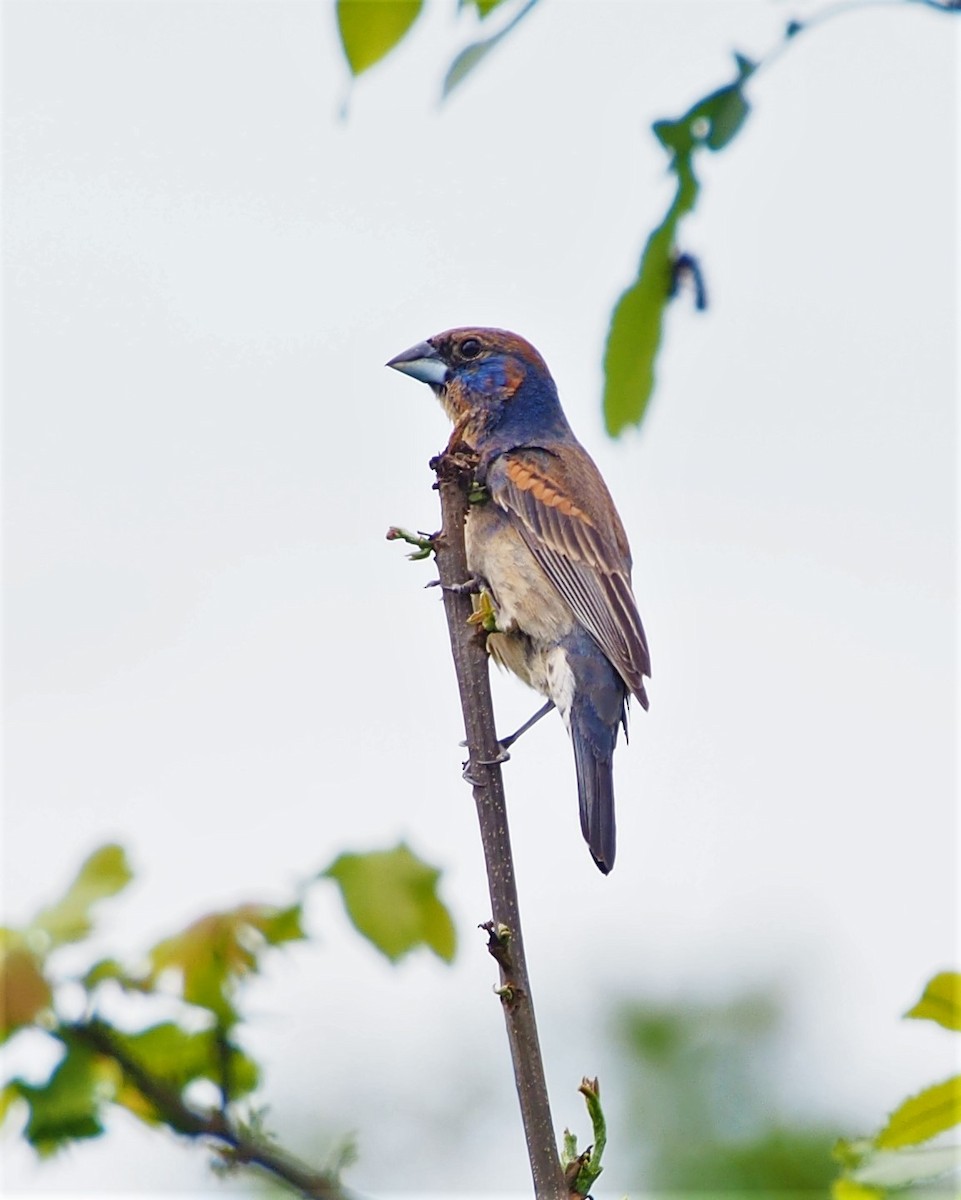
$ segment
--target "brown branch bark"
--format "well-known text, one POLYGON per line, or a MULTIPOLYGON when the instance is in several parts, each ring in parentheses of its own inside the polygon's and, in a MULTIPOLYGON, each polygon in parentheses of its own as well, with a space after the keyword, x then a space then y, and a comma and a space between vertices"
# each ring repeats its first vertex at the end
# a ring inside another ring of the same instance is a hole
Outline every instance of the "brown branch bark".
POLYGON ((151 1105, 162 1123, 180 1135, 213 1142, 220 1150, 226 1163, 257 1168, 287 1185, 309 1200, 355 1200, 330 1173, 314 1170, 261 1137, 254 1135, 234 1122, 222 1111, 200 1111, 185 1104, 176 1088, 159 1079, 144 1068, 119 1044, 108 1025, 95 1019, 63 1026, 63 1034, 80 1042, 117 1063, 126 1079, 151 1105))
POLYGON ((448 450, 431 463, 437 474, 443 529, 434 544, 464 718, 469 756, 468 775, 478 816, 489 884, 492 920, 487 926, 490 950, 500 969, 502 1002, 531 1169, 537 1200, 567 1200, 570 1195, 559 1160, 525 957, 503 783, 488 674, 488 656, 482 639, 467 622, 473 611, 469 596, 446 589, 464 583, 469 577, 464 539, 464 522, 469 506, 467 497, 472 478, 472 461, 448 450))

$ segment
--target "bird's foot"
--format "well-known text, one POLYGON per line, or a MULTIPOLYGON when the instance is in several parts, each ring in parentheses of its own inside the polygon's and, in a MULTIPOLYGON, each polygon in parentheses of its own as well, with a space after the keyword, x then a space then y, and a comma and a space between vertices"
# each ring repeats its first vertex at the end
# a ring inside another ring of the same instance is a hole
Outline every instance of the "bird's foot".
POLYGON ((478 576, 471 576, 462 583, 443 585, 439 579, 430 581, 425 587, 440 587, 443 591, 458 595, 472 595, 481 593, 483 586, 483 582, 478 576))
MULTIPOLYGON (((492 759, 479 759, 475 760, 478 765, 496 765, 504 763, 510 760, 510 754, 507 749, 511 742, 499 741, 497 744, 498 748, 496 757, 492 759)), ((468 744, 465 739, 458 743, 460 748, 466 748, 468 744)), ((465 773, 469 767, 469 763, 465 765, 465 773)))
POLYGON ((510 754, 498 743, 498 750, 493 758, 471 758, 463 764, 462 778, 473 786, 484 786, 488 780, 479 778, 472 772, 475 767, 483 767, 498 766, 510 760, 510 754))

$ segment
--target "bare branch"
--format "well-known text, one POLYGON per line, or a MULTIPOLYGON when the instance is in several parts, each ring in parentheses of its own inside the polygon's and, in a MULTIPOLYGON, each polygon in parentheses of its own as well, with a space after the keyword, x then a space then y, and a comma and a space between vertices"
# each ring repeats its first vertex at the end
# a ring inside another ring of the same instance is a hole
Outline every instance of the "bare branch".
POLYGON ((490 950, 500 969, 500 996, 505 1019, 532 1174, 537 1200, 568 1200, 569 1193, 559 1161, 523 945, 516 886, 488 672, 488 659, 483 637, 468 620, 472 614, 471 597, 459 586, 469 579, 463 530, 475 462, 472 455, 451 447, 431 463, 438 477, 443 529, 434 544, 464 718, 469 757, 466 776, 473 788, 486 864, 493 920, 487 926, 490 950))
POLYGON ((150 1104, 163 1124, 181 1135, 212 1142, 226 1164, 255 1167, 284 1183, 308 1200, 353 1200, 332 1174, 314 1170, 228 1117, 223 1110, 200 1111, 185 1104, 176 1088, 157 1078, 138 1063, 115 1038, 109 1025, 95 1019, 63 1026, 63 1036, 83 1043, 98 1053, 113 1060, 121 1069, 125 1078, 150 1104))

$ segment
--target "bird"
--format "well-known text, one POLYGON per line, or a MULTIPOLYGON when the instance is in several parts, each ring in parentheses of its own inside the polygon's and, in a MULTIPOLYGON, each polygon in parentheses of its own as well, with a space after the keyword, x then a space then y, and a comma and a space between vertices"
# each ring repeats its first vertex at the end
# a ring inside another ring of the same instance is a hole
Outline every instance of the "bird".
POLYGON ((556 706, 573 743, 581 829, 595 864, 605 876, 612 869, 617 851, 612 759, 621 726, 627 737, 627 709, 631 695, 647 710, 645 680, 651 673, 648 644, 632 588, 632 557, 625 530, 600 471, 576 438, 561 407, 557 388, 543 357, 526 339, 504 329, 460 326, 435 335, 391 358, 386 365, 430 386, 454 425, 451 444, 465 443, 476 455, 475 481, 480 502, 471 503, 465 525, 466 560, 476 586, 489 598, 497 626, 486 638, 490 656, 548 699, 546 704, 515 736, 556 706))

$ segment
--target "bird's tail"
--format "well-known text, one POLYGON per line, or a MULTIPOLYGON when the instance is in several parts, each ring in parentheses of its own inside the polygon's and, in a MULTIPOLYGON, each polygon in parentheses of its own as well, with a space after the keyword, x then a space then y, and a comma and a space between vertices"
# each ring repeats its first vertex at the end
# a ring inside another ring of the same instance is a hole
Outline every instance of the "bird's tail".
POLYGON ((615 864, 616 832, 613 786, 613 757, 619 726, 625 719, 626 688, 613 667, 599 649, 594 648, 592 653, 581 655, 568 653, 568 661, 576 680, 568 721, 574 751, 582 832, 596 865, 606 875, 615 864))

